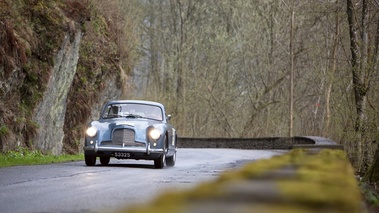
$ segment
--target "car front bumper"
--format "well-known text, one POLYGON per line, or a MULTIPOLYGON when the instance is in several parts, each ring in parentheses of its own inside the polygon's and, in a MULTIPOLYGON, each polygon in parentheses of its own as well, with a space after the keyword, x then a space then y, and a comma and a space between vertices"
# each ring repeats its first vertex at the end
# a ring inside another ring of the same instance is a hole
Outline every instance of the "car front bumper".
POLYGON ((96 143, 93 145, 84 146, 84 148, 83 148, 85 152, 93 153, 95 154, 99 152, 121 152, 140 153, 146 153, 147 155, 154 154, 163 154, 165 150, 161 149, 155 149, 150 147, 150 144, 147 145, 145 149, 145 147, 126 147, 106 146, 98 146, 98 144, 96 143))

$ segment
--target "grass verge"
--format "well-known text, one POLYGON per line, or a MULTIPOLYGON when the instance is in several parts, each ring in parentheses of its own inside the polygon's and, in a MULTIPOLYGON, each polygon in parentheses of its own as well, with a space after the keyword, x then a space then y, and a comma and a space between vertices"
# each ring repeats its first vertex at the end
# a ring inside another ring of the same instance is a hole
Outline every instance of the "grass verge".
POLYGON ((57 163, 83 160, 83 154, 71 155, 45 155, 38 151, 30 151, 26 149, 20 148, 20 149, 16 151, 12 151, 1 154, 0 155, 0 168, 3 167, 15 166, 22 165, 33 165, 44 164, 57 163))

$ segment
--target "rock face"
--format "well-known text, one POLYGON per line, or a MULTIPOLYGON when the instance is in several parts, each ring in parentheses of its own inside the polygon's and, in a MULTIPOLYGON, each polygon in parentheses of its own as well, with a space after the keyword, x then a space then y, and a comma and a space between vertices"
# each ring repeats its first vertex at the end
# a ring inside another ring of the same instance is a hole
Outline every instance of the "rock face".
POLYGON ((42 100, 36 109, 33 120, 38 123, 39 127, 37 133, 34 146, 38 149, 53 154, 59 154, 62 152, 64 132, 63 131, 63 127, 65 119, 66 109, 66 101, 68 92, 76 72, 76 69, 79 57, 79 49, 82 36, 81 30, 79 28, 72 37, 68 33, 65 37, 60 50, 55 57, 53 70, 48 82, 47 83, 48 85, 42 100))
POLYGON ((64 153, 75 154, 81 152, 83 146, 80 142, 84 135, 84 128, 89 120, 98 118, 100 108, 104 102, 113 99, 119 99, 125 91, 127 81, 128 55, 124 47, 117 45, 121 36, 118 25, 114 25, 108 13, 103 10, 101 1, 62 0, 52 1, 23 1, 15 0, 0 4, 0 27, 4 30, 0 31, 0 99, 0 152, 16 151, 22 148, 41 151, 42 153, 58 155, 64 153))

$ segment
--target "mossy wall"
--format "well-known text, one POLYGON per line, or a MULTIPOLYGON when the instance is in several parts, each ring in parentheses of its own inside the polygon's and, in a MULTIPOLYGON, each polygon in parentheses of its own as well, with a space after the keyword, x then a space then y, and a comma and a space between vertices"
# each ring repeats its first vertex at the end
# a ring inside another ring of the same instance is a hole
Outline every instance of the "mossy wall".
POLYGON ((39 124, 32 119, 36 107, 42 98, 52 73, 52 69, 54 65, 54 57, 59 50, 64 37, 66 22, 65 17, 62 11, 54 1, 44 1, 2 0, 0 10, 0 22, 4 31, 1 31, 0 48, 0 72, 0 94, 1 98, 0 107, 0 122, 5 130, 0 136, 0 147, 2 151, 11 150, 15 149, 20 146, 25 146, 32 149, 34 148, 34 137, 36 137, 39 124))
POLYGON ((141 212, 247 212, 319 212, 346 212, 355 213, 362 212, 362 198, 354 175, 354 171, 348 160, 344 151, 340 150, 323 150, 318 153, 309 153, 301 149, 297 149, 286 154, 250 163, 235 171, 227 171, 214 181, 202 183, 190 190, 176 191, 170 191, 163 194, 149 204, 124 209, 118 212, 136 213, 141 212))

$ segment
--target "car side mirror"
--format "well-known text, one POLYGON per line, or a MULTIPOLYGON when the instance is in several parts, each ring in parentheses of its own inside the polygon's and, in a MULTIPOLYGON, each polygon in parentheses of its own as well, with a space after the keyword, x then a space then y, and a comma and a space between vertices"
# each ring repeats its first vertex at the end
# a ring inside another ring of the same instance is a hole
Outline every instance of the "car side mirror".
POLYGON ((169 121, 171 119, 171 115, 170 114, 166 116, 166 120, 169 121))

